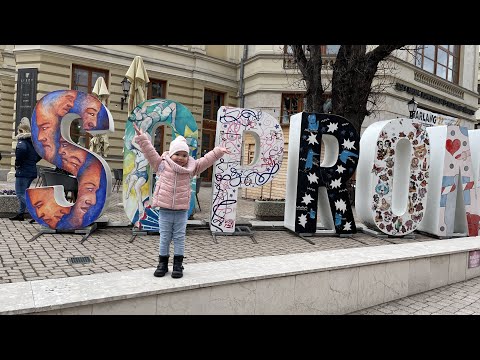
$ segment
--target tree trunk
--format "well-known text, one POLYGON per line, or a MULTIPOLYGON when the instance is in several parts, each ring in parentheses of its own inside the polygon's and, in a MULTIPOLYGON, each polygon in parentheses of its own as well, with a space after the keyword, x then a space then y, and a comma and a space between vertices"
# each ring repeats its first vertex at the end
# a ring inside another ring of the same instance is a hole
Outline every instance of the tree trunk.
POLYGON ((373 74, 367 69, 367 65, 365 57, 366 49, 366 45, 345 45, 340 47, 334 66, 332 84, 332 113, 343 117, 350 121, 357 131, 360 131, 361 124, 367 114, 366 105, 370 91, 374 73, 373 74))
POLYGON ((306 87, 306 91, 305 95, 306 105, 304 109, 307 112, 314 112, 319 113, 323 112, 323 105, 325 100, 323 96, 324 92, 321 75, 322 65, 321 45, 307 45, 310 52, 310 56, 308 60, 305 55, 304 50, 302 45, 291 45, 299 69, 303 75, 306 87))

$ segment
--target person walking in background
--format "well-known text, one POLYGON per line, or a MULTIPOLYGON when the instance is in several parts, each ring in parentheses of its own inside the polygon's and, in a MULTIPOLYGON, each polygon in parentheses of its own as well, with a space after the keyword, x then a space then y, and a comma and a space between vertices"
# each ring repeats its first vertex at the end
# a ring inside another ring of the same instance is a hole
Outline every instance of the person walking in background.
POLYGON ((174 244, 174 252, 172 278, 181 278, 183 274, 183 264, 187 220, 191 194, 191 178, 198 175, 213 164, 223 156, 231 152, 225 147, 216 147, 201 158, 196 160, 189 155, 189 147, 184 137, 179 135, 171 142, 169 150, 160 156, 156 151, 147 135, 134 123, 136 135, 133 139, 139 146, 152 168, 156 170, 157 179, 152 198, 152 207, 159 207, 159 228, 160 234, 159 263, 154 273, 154 277, 163 277, 168 271, 169 248, 172 240, 174 244))
POLYGON ((23 116, 18 127, 18 133, 16 137, 17 143, 15 154, 15 191, 20 203, 20 207, 18 213, 9 219, 12 220, 16 220, 23 221, 26 208, 25 192, 29 187, 32 182, 37 176, 36 163, 42 159, 34 149, 31 137, 31 129, 29 119, 23 116))

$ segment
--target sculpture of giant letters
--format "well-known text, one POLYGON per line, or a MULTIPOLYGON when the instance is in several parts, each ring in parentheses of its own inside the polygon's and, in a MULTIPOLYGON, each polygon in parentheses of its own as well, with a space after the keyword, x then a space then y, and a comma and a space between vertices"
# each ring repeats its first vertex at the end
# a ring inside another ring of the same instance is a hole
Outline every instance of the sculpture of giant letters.
POLYGON ((250 109, 221 106, 217 113, 216 145, 228 148, 232 154, 227 154, 214 163, 213 186, 213 194, 211 212, 210 228, 212 232, 234 232, 238 189, 242 187, 257 187, 262 186, 271 181, 274 177, 279 172, 283 157, 284 143, 283 133, 280 125, 277 120, 267 113, 250 109), (241 156, 243 137, 244 132, 251 132, 256 140, 255 155, 252 163, 246 166, 241 166, 241 156))
POLYGON ((466 127, 454 126, 436 126, 426 128, 430 138, 431 153, 436 155, 431 157, 431 167, 427 200, 427 216, 417 229, 438 236, 451 236, 455 233, 468 233, 468 236, 477 236, 480 217, 479 215, 475 182, 478 174, 478 163, 475 170, 472 160, 473 156, 478 156, 478 142, 469 142, 469 134, 476 135, 480 131, 476 130, 469 131, 466 127), (462 207, 457 210, 457 206, 462 207))
MULTIPOLYGON (((190 149, 190 156, 196 157, 198 142, 198 130, 196 122, 190 111, 180 103, 164 99, 151 99, 141 103, 134 108, 126 123, 125 132, 123 168, 123 205, 127 216, 134 225, 140 229, 150 231, 159 231, 158 210, 151 207, 150 199, 154 188, 153 177, 157 170, 151 168, 140 148, 133 139, 135 135, 133 122, 151 138, 157 127, 167 125, 172 129, 172 138, 181 135, 185 137, 190 149)), ((188 215, 192 214, 195 207, 195 200, 196 178, 191 179, 191 189, 192 193, 188 215)))
POLYGON ((284 223, 286 227, 297 233, 315 233, 317 229, 317 213, 319 214, 322 225, 328 228, 334 228, 337 234, 356 233, 356 228, 346 183, 354 173, 359 159, 359 136, 353 125, 344 118, 336 115, 326 114, 312 114, 303 112, 292 116, 290 120, 289 149, 286 197, 284 223), (324 162, 325 166, 320 166, 320 152, 322 139, 326 147, 324 162))
POLYGON ((403 118, 377 122, 367 128, 361 138, 360 144, 362 152, 357 172, 356 190, 356 209, 359 219, 367 226, 378 229, 387 234, 397 236, 405 235, 415 230, 419 225, 424 217, 427 198, 427 188, 429 176, 430 158, 429 136, 422 125, 416 121, 403 118))
POLYGON ((95 96, 74 90, 59 90, 46 94, 37 104, 33 112, 31 124, 33 145, 38 154, 44 159, 62 169, 72 174, 78 182, 78 191, 76 200, 74 204, 67 201, 65 197, 63 185, 47 186, 27 189, 26 194, 27 208, 33 219, 43 226, 59 230, 75 230, 88 226, 101 216, 104 210, 108 207, 109 197, 111 190, 111 171, 105 160, 96 154, 85 149, 72 141, 70 135, 70 127, 73 120, 80 119, 84 130, 92 134, 99 134, 114 130, 113 119, 108 109, 95 96))

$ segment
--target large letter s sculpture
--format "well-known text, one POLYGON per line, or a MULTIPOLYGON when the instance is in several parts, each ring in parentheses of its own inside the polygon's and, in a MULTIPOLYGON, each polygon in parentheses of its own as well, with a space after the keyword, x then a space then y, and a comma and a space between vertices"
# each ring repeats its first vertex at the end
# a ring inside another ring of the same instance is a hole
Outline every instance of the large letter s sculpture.
POLYGON ((27 189, 26 194, 27 208, 33 219, 42 225, 52 229, 67 230, 73 230, 82 228, 91 224, 101 216, 108 203, 111 190, 111 171, 105 160, 96 154, 74 143, 70 136, 70 127, 72 122, 77 119, 81 120, 83 129, 92 134, 97 134, 114 131, 113 118, 109 111, 97 98, 92 95, 74 90, 58 90, 47 94, 38 102, 32 115, 32 140, 34 148, 42 158, 73 175, 78 182, 77 198, 74 204, 67 201, 64 195, 64 185, 58 185, 27 189))

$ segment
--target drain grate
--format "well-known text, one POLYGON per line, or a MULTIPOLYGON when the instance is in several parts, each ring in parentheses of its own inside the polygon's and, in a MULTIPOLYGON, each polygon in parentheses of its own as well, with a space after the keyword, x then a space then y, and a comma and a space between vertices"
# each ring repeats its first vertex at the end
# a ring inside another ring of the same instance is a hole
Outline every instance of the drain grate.
POLYGON ((93 262, 93 258, 90 257, 90 256, 87 256, 83 257, 72 257, 67 259, 68 264, 72 265, 73 264, 87 264, 91 262, 93 262))

